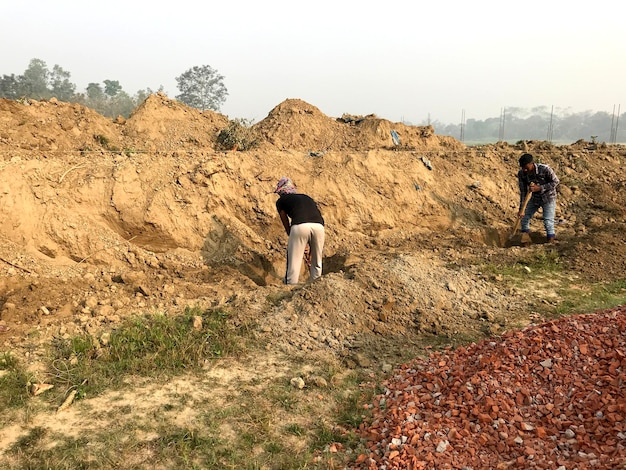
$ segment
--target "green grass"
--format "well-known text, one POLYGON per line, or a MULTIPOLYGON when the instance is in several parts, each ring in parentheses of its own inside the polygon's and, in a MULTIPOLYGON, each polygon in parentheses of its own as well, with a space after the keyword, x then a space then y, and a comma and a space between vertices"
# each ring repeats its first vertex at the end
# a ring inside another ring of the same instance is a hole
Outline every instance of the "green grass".
POLYGON ((587 290, 573 289, 569 287, 562 288, 559 292, 562 299, 556 309, 555 314, 558 316, 573 314, 588 313, 598 310, 607 309, 626 304, 626 280, 619 280, 608 283, 603 283, 591 285, 587 290))
POLYGON ((549 249, 544 251, 539 251, 527 254, 519 258, 516 262, 508 264, 490 264, 483 266, 483 272, 495 276, 501 276, 510 280, 519 281, 532 280, 560 273, 564 270, 558 252, 555 250, 549 249))
POLYGON ((53 344, 52 359, 50 366, 52 382, 58 390, 76 389, 78 398, 97 395, 105 390, 121 386, 128 375, 147 377, 165 377, 195 370, 203 366, 206 361, 243 352, 245 341, 242 331, 228 325, 229 314, 222 310, 210 310, 204 311, 189 309, 182 316, 155 315, 130 318, 122 323, 120 327, 111 332, 108 344, 102 346, 93 336, 85 335, 77 336, 67 340, 58 340, 53 344), (201 326, 194 329, 194 319, 201 319, 201 326))
POLYGON ((20 408, 27 404, 29 399, 29 386, 33 378, 10 353, 5 352, 0 355, 0 402, 4 408, 20 408))
POLYGON ((501 282, 508 283, 523 289, 530 285, 548 290, 553 293, 552 301, 536 305, 535 309, 547 317, 552 318, 567 315, 589 313, 599 310, 615 307, 626 303, 626 280, 616 280, 609 283, 586 283, 584 288, 572 287, 570 278, 563 275, 563 268, 557 250, 548 249, 527 255, 513 264, 487 265, 483 267, 483 273, 498 278, 501 282))

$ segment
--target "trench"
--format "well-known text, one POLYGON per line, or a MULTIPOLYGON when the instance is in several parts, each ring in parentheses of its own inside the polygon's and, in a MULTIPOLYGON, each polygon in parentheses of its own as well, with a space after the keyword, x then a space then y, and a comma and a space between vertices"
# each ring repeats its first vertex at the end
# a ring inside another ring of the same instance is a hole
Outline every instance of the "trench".
POLYGON ((540 231, 531 231, 529 234, 529 240, 523 241, 521 231, 511 235, 511 229, 506 229, 484 228, 482 234, 482 242, 488 246, 504 248, 518 247, 525 246, 529 244, 546 244, 547 242, 545 233, 540 231))

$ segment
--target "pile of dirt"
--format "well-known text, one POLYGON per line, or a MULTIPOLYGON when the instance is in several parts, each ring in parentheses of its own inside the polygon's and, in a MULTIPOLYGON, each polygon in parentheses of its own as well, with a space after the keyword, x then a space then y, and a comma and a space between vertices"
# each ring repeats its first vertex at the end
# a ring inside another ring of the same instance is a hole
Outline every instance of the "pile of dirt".
POLYGON ((209 110, 202 111, 189 107, 175 100, 170 99, 162 93, 157 93, 149 96, 131 115, 124 123, 122 132, 127 142, 127 149, 134 149, 153 152, 196 151, 201 149, 214 148, 219 131, 227 127, 229 122, 228 117, 209 110))
MULTIPOLYGON (((350 359, 393 349, 384 344, 416 340, 424 335, 475 336, 526 324, 534 301, 518 290, 502 289, 480 273, 477 264, 515 262, 523 254, 508 237, 519 204, 515 175, 519 153, 530 150, 541 161, 551 164, 561 179, 557 212, 561 259, 573 276, 598 281, 615 279, 624 271, 626 256, 623 201, 626 197, 625 148, 621 146, 592 147, 584 142, 558 147, 542 141, 467 147, 452 138, 438 136, 428 127, 405 126, 371 116, 333 119, 301 100, 285 100, 254 126, 264 141, 259 149, 243 152, 216 150, 214 137, 229 119, 216 113, 195 111, 161 94, 152 95, 128 119, 111 121, 77 104, 0 100, 0 273, 0 322, 13 328, 4 338, 13 346, 34 327, 54 335, 61 331, 106 328, 128 315, 147 309, 179 312, 187 305, 231 307, 243 321, 255 321, 280 349, 328 352, 350 359), (286 174, 318 202, 326 221, 327 241, 324 254, 324 279, 286 292, 281 283, 285 260, 286 238, 275 209, 274 183, 286 174), (396 130, 402 145, 394 145, 389 130, 396 130)), ((540 221, 534 221, 532 235, 542 250, 543 233, 540 221)))
POLYGON ((276 106, 267 117, 252 127, 262 136, 264 141, 279 149, 308 151, 314 154, 321 154, 330 150, 367 150, 381 148, 400 150, 422 150, 445 148, 451 150, 462 150, 464 145, 450 137, 436 135, 432 126, 409 126, 402 123, 394 123, 372 115, 332 119, 324 114, 316 107, 298 99, 289 99, 276 106), (392 130, 399 136, 399 143, 393 141, 392 130))
POLYGON ((526 306, 523 291, 511 288, 501 292, 471 266, 454 269, 450 267, 438 256, 421 252, 372 252, 368 255, 351 256, 341 262, 341 270, 325 275, 321 280, 290 292, 277 300, 273 311, 257 319, 263 335, 270 335, 272 344, 289 355, 318 353, 337 354, 350 364, 369 367, 372 363, 395 362, 402 351, 388 347, 387 341, 373 341, 382 337, 394 344, 410 343, 420 336, 470 336, 488 326, 491 333, 497 333, 514 321, 507 312, 516 311, 526 306))
POLYGON ((369 454, 362 454, 353 468, 373 469, 484 468, 588 468, 607 469, 622 468, 626 460, 626 396, 622 377, 626 362, 626 342, 623 333, 626 327, 626 306, 590 315, 576 316, 530 327, 443 353, 433 353, 426 359, 418 359, 405 365, 384 385, 386 392, 375 397, 373 404, 373 419, 360 427, 359 432, 368 442, 369 454))
MULTIPOLYGON (((622 280, 626 265, 625 219, 626 181, 626 146, 579 143, 560 146, 534 141, 469 147, 450 137, 438 136, 431 126, 406 126, 369 115, 332 118, 302 100, 285 100, 252 128, 260 137, 260 147, 247 151, 222 151, 216 145, 216 135, 230 123, 225 115, 191 109, 161 94, 152 95, 127 119, 109 120, 82 106, 54 101, 0 101, 0 326, 0 344, 36 368, 51 340, 86 333, 98 339, 131 315, 157 311, 176 316, 189 307, 222 308, 232 313, 232 322, 255 326, 255 334, 271 348, 295 356, 329 356, 355 368, 400 363, 408 346, 444 338, 461 342, 490 336, 541 321, 537 306, 556 302, 551 279, 530 280, 522 287, 504 287, 501 277, 489 275, 488 266, 516 266, 528 259, 555 258, 571 286, 622 280), (287 240, 276 211, 273 187, 283 174, 294 179, 300 190, 317 200, 327 224, 322 279, 288 288, 282 284, 287 240), (510 237, 519 202, 516 176, 519 154, 528 151, 553 167, 561 179, 557 209, 559 245, 547 247, 540 217, 532 221, 533 247, 521 249, 518 237, 510 237)), ((372 443, 375 462, 390 458, 385 445, 372 443)), ((438 366, 435 383, 442 381, 446 366, 438 366)))
POLYGON ((6 160, 8 154, 28 155, 27 151, 44 152, 49 155, 59 152, 74 152, 87 151, 107 145, 122 148, 118 125, 89 108, 77 104, 61 102, 53 98, 48 101, 26 100, 20 102, 0 98, 0 152, 6 160))

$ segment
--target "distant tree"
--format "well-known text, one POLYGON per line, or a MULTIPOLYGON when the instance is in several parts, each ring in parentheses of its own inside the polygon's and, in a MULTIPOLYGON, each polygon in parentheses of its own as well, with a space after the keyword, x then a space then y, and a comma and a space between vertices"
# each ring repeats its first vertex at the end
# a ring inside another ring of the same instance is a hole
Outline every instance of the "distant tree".
POLYGON ((189 106, 202 110, 210 109, 215 111, 219 111, 221 106, 225 101, 228 94, 227 90, 223 82, 224 77, 211 67, 207 65, 202 66, 195 66, 185 72, 176 79, 181 94, 176 96, 176 99, 189 106))
POLYGON ((52 72, 50 74, 49 79, 51 95, 62 101, 69 102, 74 99, 76 87, 77 86, 69 81, 70 73, 65 71, 58 65, 54 65, 52 72))
POLYGON ((122 87, 119 83, 119 81, 109 80, 104 80, 104 86, 105 84, 104 92, 107 96, 112 97, 116 96, 122 89, 122 87))
POLYGON ((49 71, 45 62, 36 58, 31 60, 28 67, 22 76, 18 78, 19 83, 20 95, 35 99, 48 99, 51 95, 48 86, 49 71))
POLYGON ((88 99, 95 102, 96 101, 104 99, 105 97, 104 93, 100 84, 92 82, 87 85, 86 91, 88 99))
POLYGON ((125 91, 118 91, 116 95, 107 99, 103 111, 98 111, 105 116, 112 117, 123 116, 128 117, 136 106, 135 102, 125 91))
POLYGON ((150 88, 148 88, 144 90, 138 90, 133 97, 134 103, 135 101, 136 106, 138 106, 144 102, 148 96, 154 93, 150 88))
POLYGON ((9 75, 3 75, 0 79, 0 97, 14 100, 20 98, 19 91, 19 83, 18 78, 13 74, 9 75))

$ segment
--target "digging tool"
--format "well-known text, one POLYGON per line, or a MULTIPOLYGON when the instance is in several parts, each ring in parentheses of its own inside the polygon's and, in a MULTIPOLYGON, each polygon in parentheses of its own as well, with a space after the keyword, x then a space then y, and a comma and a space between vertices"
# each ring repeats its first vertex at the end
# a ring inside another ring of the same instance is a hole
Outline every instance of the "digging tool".
MULTIPOLYGON (((520 211, 523 215, 525 212, 526 208, 529 201, 532 196, 532 193, 529 187, 521 208, 520 211)), ((511 240, 516 234, 518 229, 519 229, 521 222, 521 218, 519 217, 518 216, 512 232, 510 236, 509 235, 509 240, 511 240)))

